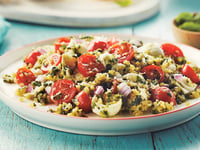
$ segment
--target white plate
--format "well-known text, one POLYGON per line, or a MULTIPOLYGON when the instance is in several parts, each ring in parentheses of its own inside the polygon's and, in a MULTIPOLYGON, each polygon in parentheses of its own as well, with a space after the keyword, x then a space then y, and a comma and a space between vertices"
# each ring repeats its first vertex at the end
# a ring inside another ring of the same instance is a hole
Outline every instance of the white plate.
POLYGON ((110 1, 102 0, 19 0, 19 3, 13 4, 0 5, 0 14, 9 19, 10 19, 35 23, 66 26, 83 27, 100 27, 121 25, 133 23, 143 20, 152 16, 159 10, 159 4, 160 0, 134 0, 133 4, 127 7, 121 7, 115 3, 110 1))
MULTIPOLYGON (((186 107, 186 103, 181 104, 172 111, 160 114, 142 116, 138 117, 125 117, 105 118, 101 118, 93 116, 87 118, 81 117, 67 117, 67 116, 50 113, 45 111, 48 107, 37 107, 35 108, 29 107, 30 101, 21 102, 17 96, 16 97, 14 93, 16 86, 4 83, 2 80, 2 76, 6 73, 16 72, 17 68, 22 64, 22 59, 32 48, 48 44, 52 44, 57 39, 52 39, 43 41, 31 44, 16 50, 7 53, 0 57, 0 97, 2 101, 6 104, 16 113, 23 118, 36 124, 49 128, 61 131, 83 134, 96 135, 119 135, 140 133, 160 130, 175 126, 187 121, 199 114, 200 106, 200 99, 189 100, 190 105, 186 107)), ((184 45, 179 45, 182 49, 185 56, 196 64, 200 65, 200 51, 194 48, 184 45)), ((137 39, 141 40, 145 42, 163 42, 165 41, 138 36, 121 35, 113 35, 118 36, 122 39, 137 39)), ((114 36, 108 34, 105 36, 114 36)))

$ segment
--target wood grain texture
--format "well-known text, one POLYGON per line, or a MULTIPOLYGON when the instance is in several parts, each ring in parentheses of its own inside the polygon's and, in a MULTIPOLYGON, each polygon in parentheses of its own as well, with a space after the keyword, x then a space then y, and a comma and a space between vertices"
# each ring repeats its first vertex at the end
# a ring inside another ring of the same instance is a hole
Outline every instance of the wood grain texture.
MULTIPOLYGON (((188 122, 173 128, 156 132, 135 135, 123 136, 91 136, 66 133, 53 130, 38 126, 21 118, 14 113, 4 104, 0 100, 0 150, 72 150, 135 150, 133 149, 142 150, 176 150, 200 150, 200 116, 199 116, 188 122)), ((132 25, 109 28, 90 28, 86 29, 78 28, 63 28, 50 26, 50 27, 38 25, 15 22, 11 22, 11 28, 3 42, 0 46, 0 55, 4 54, 4 53, 13 49, 19 48, 27 44, 41 40, 56 37, 74 34, 95 33, 111 33, 136 34, 173 40, 172 34, 170 30, 170 20, 182 11, 199 11, 200 1, 176 0, 167 0, 161 2, 161 10, 156 16, 143 22, 132 25)))
POLYGON ((169 129, 158 132, 153 133, 154 143, 156 149, 164 150, 165 149, 177 149, 192 150, 194 149, 199 150, 200 148, 200 115, 192 120, 182 125, 169 129))
POLYGON ((13 112, 5 105, 0 102, 0 121, 1 119, 0 126, 0 150, 44 150, 60 150, 64 149, 69 150, 67 149, 80 150, 108 150, 106 149, 113 150, 119 150, 124 149, 122 150, 137 149, 148 149, 153 150, 153 146, 151 137, 151 133, 141 134, 137 135, 123 136, 95 136, 81 135, 62 132, 57 131, 38 126, 19 117, 13 112))

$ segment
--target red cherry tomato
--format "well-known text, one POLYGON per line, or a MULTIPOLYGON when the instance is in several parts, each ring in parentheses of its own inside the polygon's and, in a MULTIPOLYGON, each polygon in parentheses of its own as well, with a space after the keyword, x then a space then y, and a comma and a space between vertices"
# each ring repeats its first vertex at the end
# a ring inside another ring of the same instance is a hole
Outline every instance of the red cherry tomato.
POLYGON ((19 68, 16 75, 16 79, 17 83, 21 86, 28 85, 29 84, 36 79, 36 78, 32 71, 26 68, 19 68))
POLYGON ((108 52, 112 54, 116 52, 118 53, 118 50, 119 52, 122 48, 123 47, 119 44, 114 44, 116 45, 112 45, 110 48, 110 52, 108 52))
POLYGON ((49 58, 50 64, 53 65, 57 66, 57 65, 61 63, 61 59, 62 59, 61 55, 54 53, 56 54, 52 54, 49 58))
POLYGON ((91 54, 83 54, 85 55, 81 55, 78 59, 78 68, 81 74, 86 77, 89 76, 94 76, 98 73, 103 72, 101 71, 105 70, 105 68, 103 64, 101 62, 97 61, 96 56, 91 54))
POLYGON ((101 49, 103 52, 106 48, 107 50, 107 43, 103 41, 96 41, 94 42, 95 43, 91 42, 88 47, 88 52, 98 50, 96 49, 101 49))
POLYGON ((85 112, 87 113, 91 111, 92 107, 91 109, 91 101, 92 101, 88 94, 86 92, 82 91, 76 96, 77 101, 78 99, 79 105, 78 104, 79 108, 80 108, 85 112))
POLYGON ((57 53, 58 52, 63 53, 64 51, 64 47, 65 47, 70 43, 71 39, 67 37, 60 37, 55 43, 55 52, 57 53))
POLYGON ((41 70, 44 72, 42 73, 47 73, 52 67, 53 66, 57 66, 61 63, 62 57, 60 54, 56 53, 55 53, 51 55, 47 58, 47 59, 43 61, 43 63, 41 67, 41 70))
POLYGON ((133 57, 134 55, 134 51, 131 44, 127 43, 123 43, 121 44, 117 44, 110 47, 110 53, 113 54, 111 53, 116 53, 120 55, 118 58, 118 62, 121 63, 122 63, 126 60, 130 61, 133 57))
POLYGON ((150 65, 145 67, 140 71, 143 73, 144 73, 144 77, 146 77, 148 79, 154 79, 152 80, 157 79, 158 79, 160 83, 161 82, 164 80, 164 73, 160 67, 156 65, 150 65))
POLYGON ((153 89, 151 97, 153 101, 158 100, 159 100, 170 103, 172 102, 174 106, 176 103, 175 97, 173 93, 169 88, 165 87, 155 87, 157 88, 153 89))
POLYGON ((30 65, 34 66, 38 58, 39 55, 40 57, 41 53, 38 51, 31 51, 26 57, 24 61, 25 61, 26 64, 32 64, 30 65))
POLYGON ((53 85, 49 94, 50 98, 50 99, 53 103, 57 104, 57 105, 62 103, 64 102, 69 103, 71 102, 73 97, 75 96, 76 92, 76 88, 74 82, 72 80, 62 79, 57 81, 53 84, 53 85))
POLYGON ((112 37, 111 39, 107 41, 108 48, 109 47, 111 46, 119 43, 119 39, 116 37, 112 37))
POLYGON ((174 45, 170 43, 164 43, 166 44, 162 44, 161 47, 163 49, 165 56, 170 56, 176 61, 177 61, 177 57, 184 57, 184 55, 181 49, 175 45, 174 45))
POLYGON ((198 84, 200 83, 200 79, 199 78, 193 69, 187 64, 185 64, 181 70, 181 73, 187 77, 190 78, 191 81, 198 84))

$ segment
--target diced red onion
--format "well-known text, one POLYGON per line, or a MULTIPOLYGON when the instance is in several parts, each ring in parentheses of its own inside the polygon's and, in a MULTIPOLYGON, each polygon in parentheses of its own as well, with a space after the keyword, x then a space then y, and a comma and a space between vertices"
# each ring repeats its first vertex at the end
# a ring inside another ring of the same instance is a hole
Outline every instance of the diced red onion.
POLYGON ((28 84, 27 88, 27 92, 29 92, 29 93, 33 91, 33 88, 31 84, 28 84))
POLYGON ((42 54, 45 54, 46 52, 46 50, 45 49, 41 49, 38 51, 42 54))
POLYGON ((183 75, 181 74, 174 74, 174 79, 178 81, 178 82, 182 82, 183 80, 183 75))
POLYGON ((103 94, 104 90, 102 86, 97 86, 95 90, 94 95, 99 95, 103 94))
POLYGON ((49 86, 48 85, 45 89, 46 93, 49 94, 51 90, 51 87, 49 86))
POLYGON ((127 84, 123 82, 124 83, 121 83, 117 86, 120 94, 121 94, 127 97, 131 92, 131 89, 127 84))

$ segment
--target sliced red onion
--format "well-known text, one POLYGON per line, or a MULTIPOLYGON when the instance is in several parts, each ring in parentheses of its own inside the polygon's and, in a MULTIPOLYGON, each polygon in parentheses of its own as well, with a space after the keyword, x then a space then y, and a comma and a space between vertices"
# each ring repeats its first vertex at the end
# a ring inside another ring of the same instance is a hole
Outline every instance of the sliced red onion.
POLYGON ((29 93, 33 91, 33 88, 31 84, 28 84, 27 88, 27 92, 29 92, 29 93))
POLYGON ((51 88, 52 87, 49 86, 45 87, 45 90, 47 94, 49 94, 51 90, 51 88))
POLYGON ((195 90, 197 86, 195 83, 193 83, 189 85, 188 85, 186 81, 187 81, 188 78, 184 76, 181 74, 174 74, 174 79, 179 83, 177 85, 180 87, 184 94, 186 94, 195 90))
POLYGON ((103 94, 104 90, 102 86, 97 86, 95 90, 94 95, 99 95, 103 94))
POLYGON ((121 83, 117 86, 120 94, 121 94, 127 97, 131 92, 131 89, 127 84, 123 82, 124 83, 121 83))
POLYGON ((42 54, 45 54, 46 52, 46 50, 45 49, 41 49, 38 51, 42 54))
POLYGON ((178 82, 182 82, 183 80, 183 75, 181 74, 174 74, 174 79, 178 81, 178 82))

